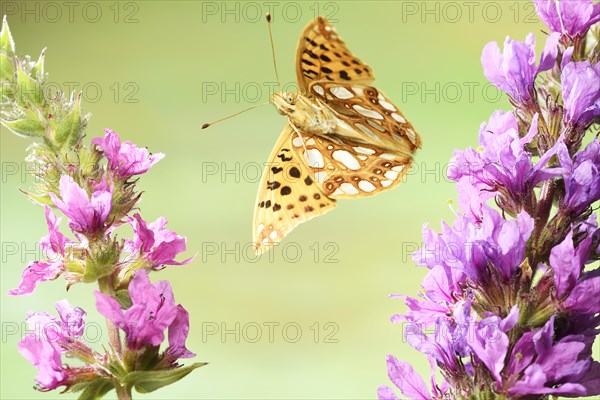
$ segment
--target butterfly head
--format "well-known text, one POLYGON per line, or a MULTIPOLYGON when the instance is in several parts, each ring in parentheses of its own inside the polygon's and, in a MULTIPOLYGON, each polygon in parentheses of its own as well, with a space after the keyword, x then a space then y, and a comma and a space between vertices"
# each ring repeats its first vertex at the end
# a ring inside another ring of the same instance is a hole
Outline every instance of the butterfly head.
POLYGON ((290 92, 278 92, 273 94, 271 98, 271 102, 275 104, 278 112, 283 115, 288 115, 296 111, 296 105, 298 94, 290 92))

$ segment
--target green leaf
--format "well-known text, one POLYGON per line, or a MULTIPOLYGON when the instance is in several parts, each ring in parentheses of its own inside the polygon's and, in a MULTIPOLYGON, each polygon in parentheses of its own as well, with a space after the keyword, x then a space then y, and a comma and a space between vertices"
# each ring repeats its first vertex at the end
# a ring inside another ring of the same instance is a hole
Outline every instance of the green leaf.
POLYGON ((130 373, 124 377, 122 383, 128 385, 133 385, 138 393, 148 393, 156 390, 176 382, 188 375, 193 370, 207 364, 208 363, 195 363, 191 365, 173 369, 157 371, 135 371, 130 373))
POLYGON ((45 54, 46 48, 44 48, 41 53, 37 61, 32 67, 30 71, 30 75, 34 78, 39 79, 37 80, 42 81, 44 77, 44 66, 45 54))
POLYGON ((14 133, 21 136, 30 137, 36 137, 45 136, 45 127, 39 121, 30 119, 21 119, 19 120, 10 121, 0 120, 0 123, 14 133))
POLYGON ((16 99, 21 106, 28 107, 32 104, 40 106, 45 105, 45 98, 43 89, 38 81, 30 77, 23 69, 19 61, 16 64, 17 76, 16 82, 17 86, 16 99))
POLYGON ((7 21, 6 14, 3 19, 2 28, 0 31, 0 50, 4 52, 9 55, 14 54, 15 50, 15 46, 7 21))
POLYGON ((99 378, 89 382, 73 385, 69 390, 69 392, 77 392, 83 390, 83 392, 79 395, 78 400, 92 400, 101 399, 105 394, 115 388, 111 380, 106 378, 99 378))
POLYGON ((81 93, 71 106, 71 108, 66 115, 58 124, 55 135, 55 139, 59 146, 64 145, 67 141, 71 144, 75 143, 79 140, 82 131, 81 102, 81 93))
POLYGON ((2 91, 5 92, 4 86, 10 86, 10 83, 14 81, 15 66, 13 57, 0 52, 0 80, 2 83, 3 88, 2 91))

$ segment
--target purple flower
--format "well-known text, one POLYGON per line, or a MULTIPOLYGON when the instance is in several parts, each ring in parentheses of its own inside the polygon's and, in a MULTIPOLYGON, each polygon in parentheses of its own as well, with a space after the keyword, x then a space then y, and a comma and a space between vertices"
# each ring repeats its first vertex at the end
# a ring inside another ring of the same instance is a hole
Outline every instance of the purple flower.
POLYGON ((136 272, 128 287, 133 306, 124 311, 116 300, 100 292, 95 292, 97 310, 125 332, 127 343, 130 349, 139 349, 147 345, 158 346, 164 341, 164 331, 169 327, 170 344, 173 352, 180 356, 187 357, 192 355, 185 347, 185 340, 189 326, 187 313, 180 305, 176 305, 170 284, 166 281, 161 281, 151 284, 146 270, 142 269, 136 272))
POLYGON ((175 318, 168 329, 168 335, 169 347, 166 352, 176 359, 183 358, 191 358, 195 356, 195 354, 191 352, 186 348, 185 344, 189 331, 189 314, 181 305, 177 305, 177 313, 175 318))
POLYGON ((593 23, 600 21, 600 3, 593 4, 593 0, 564 0, 560 1, 552 0, 533 0, 539 17, 552 31, 572 36, 585 33, 593 23))
POLYGON ((63 259, 65 254, 65 248, 69 241, 59 230, 60 221, 48 206, 45 206, 45 215, 48 228, 48 235, 41 238, 39 243, 44 255, 44 260, 30 263, 23 272, 21 280, 18 287, 9 291, 8 295, 29 295, 34 291, 38 283, 55 279, 64 271, 63 259))
MULTIPOLYGON (((387 355, 388 375, 390 379, 400 390, 403 395, 413 400, 430 400, 432 398, 426 385, 422 378, 416 373, 410 364, 400 361, 392 355, 387 355)), ((398 399, 391 388, 385 386, 381 386, 378 391, 378 398, 381 400, 394 400, 398 399)))
POLYGON ((593 236, 589 235, 582 240, 577 246, 574 246, 573 239, 573 231, 570 231, 565 239, 551 250, 550 261, 550 265, 554 273, 554 279, 557 298, 561 300, 561 308, 566 311, 577 314, 588 314, 593 315, 600 312, 600 303, 596 301, 590 301, 590 299, 596 299, 600 298, 600 268, 587 272, 583 272, 586 263, 590 262, 589 258, 593 236))
POLYGON ((105 223, 110 213, 112 205, 112 192, 102 189, 94 191, 90 197, 86 191, 82 188, 69 176, 62 175, 59 182, 60 199, 53 193, 49 194, 56 207, 62 211, 68 218, 70 228, 76 232, 86 234, 93 234, 103 229, 105 223))
POLYGON ((93 138, 92 143, 101 147, 108 161, 108 166, 118 177, 127 178, 147 172, 150 168, 165 156, 161 153, 151 155, 146 148, 140 148, 128 141, 122 142, 117 133, 109 129, 105 129, 105 134, 104 138, 93 138))
POLYGON ((600 200, 600 143, 596 137, 593 141, 588 144, 584 150, 576 154, 572 160, 564 143, 560 143, 558 150, 558 156, 561 164, 564 168, 565 172, 563 176, 565 187, 565 195, 563 199, 562 206, 574 214, 581 214, 593 203, 600 200))
POLYGON ((590 122, 593 118, 600 116, 600 62, 592 65, 587 61, 580 62, 570 62, 564 66, 561 76, 561 85, 565 111, 564 117, 566 122, 576 125, 584 126, 590 122))
POLYGON ((417 263, 432 268, 437 265, 458 270, 462 272, 474 282, 485 284, 491 284, 488 268, 492 265, 506 281, 513 277, 516 270, 523 260, 527 241, 533 229, 533 220, 528 214, 524 213, 519 214, 517 220, 505 221, 497 211, 484 204, 482 208, 482 223, 477 223, 462 215, 457 216, 452 228, 443 223, 442 234, 435 234, 431 229, 424 229, 423 237, 424 245, 422 249, 415 253, 413 257, 417 263))
POLYGON ((174 232, 166 229, 167 220, 162 216, 149 225, 144 221, 140 215, 136 213, 133 217, 129 217, 128 221, 133 228, 134 232, 134 241, 128 241, 128 246, 131 251, 139 251, 142 257, 150 263, 153 269, 165 265, 181 265, 186 264, 192 261, 193 257, 180 262, 174 260, 179 253, 186 251, 186 238, 178 235, 174 232))
POLYGON ((484 70, 484 74, 492 84, 506 93, 519 103, 527 103, 532 99, 535 79, 538 73, 551 69, 557 57, 559 34, 553 34, 548 37, 538 67, 536 67, 535 54, 535 36, 530 33, 524 42, 513 41, 507 37, 504 44, 504 50, 502 54, 496 42, 490 42, 484 47, 481 59, 484 70))
POLYGON ((496 381, 498 385, 502 385, 502 380, 501 373, 505 365, 505 360, 509 345, 509 339, 506 332, 514 328, 518 320, 519 314, 518 306, 514 306, 506 318, 502 320, 497 315, 492 315, 478 322, 476 326, 474 338, 469 343, 474 353, 487 367, 496 381))
POLYGON ((421 296, 422 300, 415 299, 407 296, 399 295, 390 296, 404 299, 405 303, 409 309, 405 315, 392 315, 392 322, 408 321, 429 326, 448 315, 453 313, 454 309, 458 307, 462 304, 462 290, 460 285, 465 282, 465 276, 459 269, 453 268, 447 268, 441 265, 435 265, 429 272, 425 278, 423 285, 424 292, 421 296))
POLYGON ((50 390, 70 383, 70 370, 63 365, 62 361, 63 345, 81 336, 83 332, 85 312, 80 308, 73 308, 65 299, 56 303, 56 308, 59 313, 60 319, 52 317, 46 313, 30 313, 27 318, 28 329, 35 333, 29 333, 18 343, 19 353, 37 368, 38 374, 35 379, 41 390, 50 390))
MULTIPOLYGON (((519 380, 508 389, 511 396, 521 396, 539 394, 551 394, 559 396, 591 396, 600 394, 600 370, 597 362, 592 360, 592 345, 594 337, 586 337, 582 335, 571 335, 554 342, 554 315, 541 329, 533 335, 524 335, 521 340, 530 340, 530 343, 520 343, 519 348, 525 350, 526 360, 533 359, 531 347, 535 348, 535 360, 525 368, 519 380)), ((522 354, 519 369, 523 369, 525 363, 522 354)), ((509 371, 509 375, 514 375, 516 371, 509 371)), ((517 365, 512 361, 510 365, 517 365)))
MULTIPOLYGON (((388 375, 390 379, 405 397, 411 400, 431 400, 433 399, 424 381, 414 370, 410 364, 399 360, 392 355, 387 356, 388 375)), ((393 390, 389 386, 382 385, 378 390, 378 400, 401 400, 395 394, 393 390)), ((443 395, 435 386, 433 390, 436 397, 443 395)))
MULTIPOLYGON (((480 152, 468 147, 465 151, 455 151, 448 170, 448 177, 453 180, 459 182, 466 180, 468 184, 463 182, 459 188, 459 199, 470 183, 474 188, 465 194, 474 202, 472 195, 479 192, 479 203, 484 203, 495 193, 499 194, 499 203, 506 209, 515 214, 519 213, 522 208, 529 209, 533 207, 534 199, 533 190, 540 182, 559 176, 564 170, 560 168, 545 168, 547 163, 557 150, 556 146, 549 150, 534 164, 532 160, 532 155, 525 148, 526 144, 530 143, 537 132, 537 113, 533 119, 532 124, 527 135, 521 139, 519 135, 517 120, 511 112, 497 111, 491 117, 488 124, 482 124, 479 135, 480 152)), ((471 203, 471 211, 474 215, 481 210, 471 203)))

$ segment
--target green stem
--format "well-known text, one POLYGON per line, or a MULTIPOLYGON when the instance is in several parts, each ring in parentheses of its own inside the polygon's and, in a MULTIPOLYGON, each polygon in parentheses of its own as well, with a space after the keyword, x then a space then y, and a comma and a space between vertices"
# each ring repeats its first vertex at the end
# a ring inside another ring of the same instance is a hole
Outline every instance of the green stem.
POLYGON ((130 400, 132 399, 131 392, 131 388, 128 386, 122 386, 116 382, 115 383, 115 389, 117 394, 117 398, 120 400, 130 400))
POLYGON ((556 186, 550 179, 543 184, 540 194, 540 199, 537 205, 537 211, 534 217, 535 218, 534 225, 534 229, 531 242, 533 246, 535 253, 531 263, 532 269, 536 268, 537 264, 540 260, 535 259, 539 256, 539 246, 542 233, 548 222, 554 199, 556 186))

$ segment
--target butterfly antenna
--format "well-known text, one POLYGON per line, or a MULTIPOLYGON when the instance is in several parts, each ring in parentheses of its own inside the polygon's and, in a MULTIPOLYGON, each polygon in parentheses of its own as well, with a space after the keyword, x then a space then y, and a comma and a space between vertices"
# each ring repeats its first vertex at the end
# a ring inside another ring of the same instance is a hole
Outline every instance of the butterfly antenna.
POLYGON ((257 108, 261 107, 265 105, 270 104, 270 102, 266 102, 264 103, 252 106, 248 108, 233 114, 219 119, 208 123, 204 123, 201 128, 201 129, 205 129, 216 123, 223 121, 236 116, 243 113, 251 110, 257 108))
POLYGON ((268 11, 266 14, 267 25, 268 23, 269 34, 271 45, 272 55, 273 61, 276 77, 279 87, 280 90, 282 86, 279 78, 277 64, 275 55, 275 51, 271 24, 271 15, 268 11))

